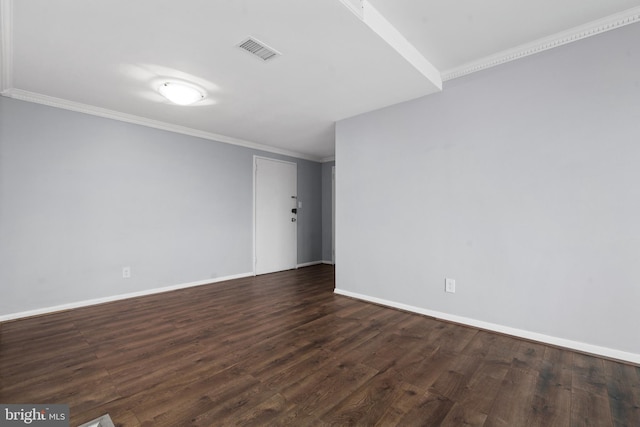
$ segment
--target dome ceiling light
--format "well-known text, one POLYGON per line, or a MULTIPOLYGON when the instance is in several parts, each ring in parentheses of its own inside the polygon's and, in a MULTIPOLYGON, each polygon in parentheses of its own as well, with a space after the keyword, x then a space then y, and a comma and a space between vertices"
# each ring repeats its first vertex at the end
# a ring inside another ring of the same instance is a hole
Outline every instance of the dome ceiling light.
POLYGON ((205 94, 199 90, 192 86, 185 84, 174 82, 164 82, 158 89, 159 93, 173 103, 184 106, 193 104, 205 98, 205 94))

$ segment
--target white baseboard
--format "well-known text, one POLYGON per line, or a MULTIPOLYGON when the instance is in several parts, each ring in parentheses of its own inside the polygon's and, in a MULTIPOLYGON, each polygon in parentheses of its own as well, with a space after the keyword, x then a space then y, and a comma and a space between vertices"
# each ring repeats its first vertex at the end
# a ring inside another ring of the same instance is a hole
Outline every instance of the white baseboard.
POLYGON ((41 315, 77 308, 85 307, 115 301, 165 292, 181 289, 209 284, 246 277, 254 276, 253 272, 214 278, 212 278, 199 281, 146 290, 94 299, 75 302, 49 307, 4 315, 0 315, 0 322, 41 315))
POLYGON ((317 265, 322 263, 322 261, 311 261, 313 262, 309 262, 298 264, 297 264, 296 268, 308 267, 309 266, 317 265))
POLYGON ((305 267, 322 264, 334 265, 332 261, 324 260, 319 260, 321 261, 316 261, 303 263, 301 264, 297 264, 296 268, 300 268, 305 267))
POLYGON ((640 366, 640 354, 631 353, 613 349, 551 336, 510 327, 455 315, 445 313, 408 305, 335 288, 334 293, 345 296, 403 310, 420 314, 473 327, 500 333, 577 351, 635 364, 640 366))

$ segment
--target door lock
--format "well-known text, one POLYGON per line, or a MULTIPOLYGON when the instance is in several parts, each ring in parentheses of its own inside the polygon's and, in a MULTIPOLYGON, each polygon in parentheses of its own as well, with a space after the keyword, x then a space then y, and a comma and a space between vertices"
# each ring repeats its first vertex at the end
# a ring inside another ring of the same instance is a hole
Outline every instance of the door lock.
POLYGON ((297 221, 296 218, 291 218, 291 222, 296 222, 297 221))

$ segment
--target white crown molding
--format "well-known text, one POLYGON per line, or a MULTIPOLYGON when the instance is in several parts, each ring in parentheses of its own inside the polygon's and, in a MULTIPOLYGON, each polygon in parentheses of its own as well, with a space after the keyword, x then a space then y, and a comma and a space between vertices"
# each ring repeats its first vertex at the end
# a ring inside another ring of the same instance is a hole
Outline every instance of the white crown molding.
POLYGON ((589 37, 634 23, 640 22, 640 7, 636 7, 586 24, 528 43, 501 52, 448 70, 442 73, 442 80, 447 81, 512 61, 589 37))
POLYGON ((277 154, 318 162, 321 162, 322 159, 318 157, 265 145, 223 135, 208 132, 160 121, 76 102, 13 88, 10 88, 1 93, 4 96, 21 100, 101 117, 135 124, 196 137, 214 141, 277 154))
MULTIPOLYGON (((126 122, 248 148, 318 162, 334 161, 335 157, 322 158, 231 137, 119 112, 13 88, 13 0, 0 0, 0 95, 22 100, 126 122)), ((544 38, 447 70, 442 73, 442 81, 447 81, 544 51, 640 21, 640 7, 636 7, 620 13, 544 38)), ((349 0, 339 0, 359 16, 362 11, 350 4, 349 0)), ((364 1, 360 0, 360 8, 364 1)))
POLYGON ((333 293, 340 295, 381 305, 432 317, 441 320, 469 326, 484 330, 495 332, 555 346, 574 350, 584 353, 636 364, 640 364, 640 354, 632 353, 600 346, 547 335, 502 325, 482 321, 474 319, 431 310, 383 299, 336 288, 333 293))
POLYGON ((321 159, 321 162, 324 163, 335 161, 335 156, 329 156, 331 157, 326 157, 321 159))
POLYGON ((13 0, 0 0, 0 95, 12 87, 13 61, 13 33, 12 29, 13 23, 13 0))
POLYGON ((286 156, 318 162, 323 162, 322 158, 241 139, 199 130, 169 123, 102 108, 14 88, 13 83, 13 0, 0 0, 0 95, 24 101, 36 103, 77 112, 130 123, 205 139, 286 156))

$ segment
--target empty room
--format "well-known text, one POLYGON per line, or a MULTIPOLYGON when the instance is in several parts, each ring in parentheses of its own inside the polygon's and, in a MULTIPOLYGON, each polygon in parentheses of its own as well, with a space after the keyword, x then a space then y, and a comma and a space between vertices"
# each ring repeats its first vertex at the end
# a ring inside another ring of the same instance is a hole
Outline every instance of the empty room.
POLYGON ((0 0, 0 426, 415 426, 640 426, 640 0, 488 1, 346 0, 198 0, 183 2, 164 0, 0 0))

